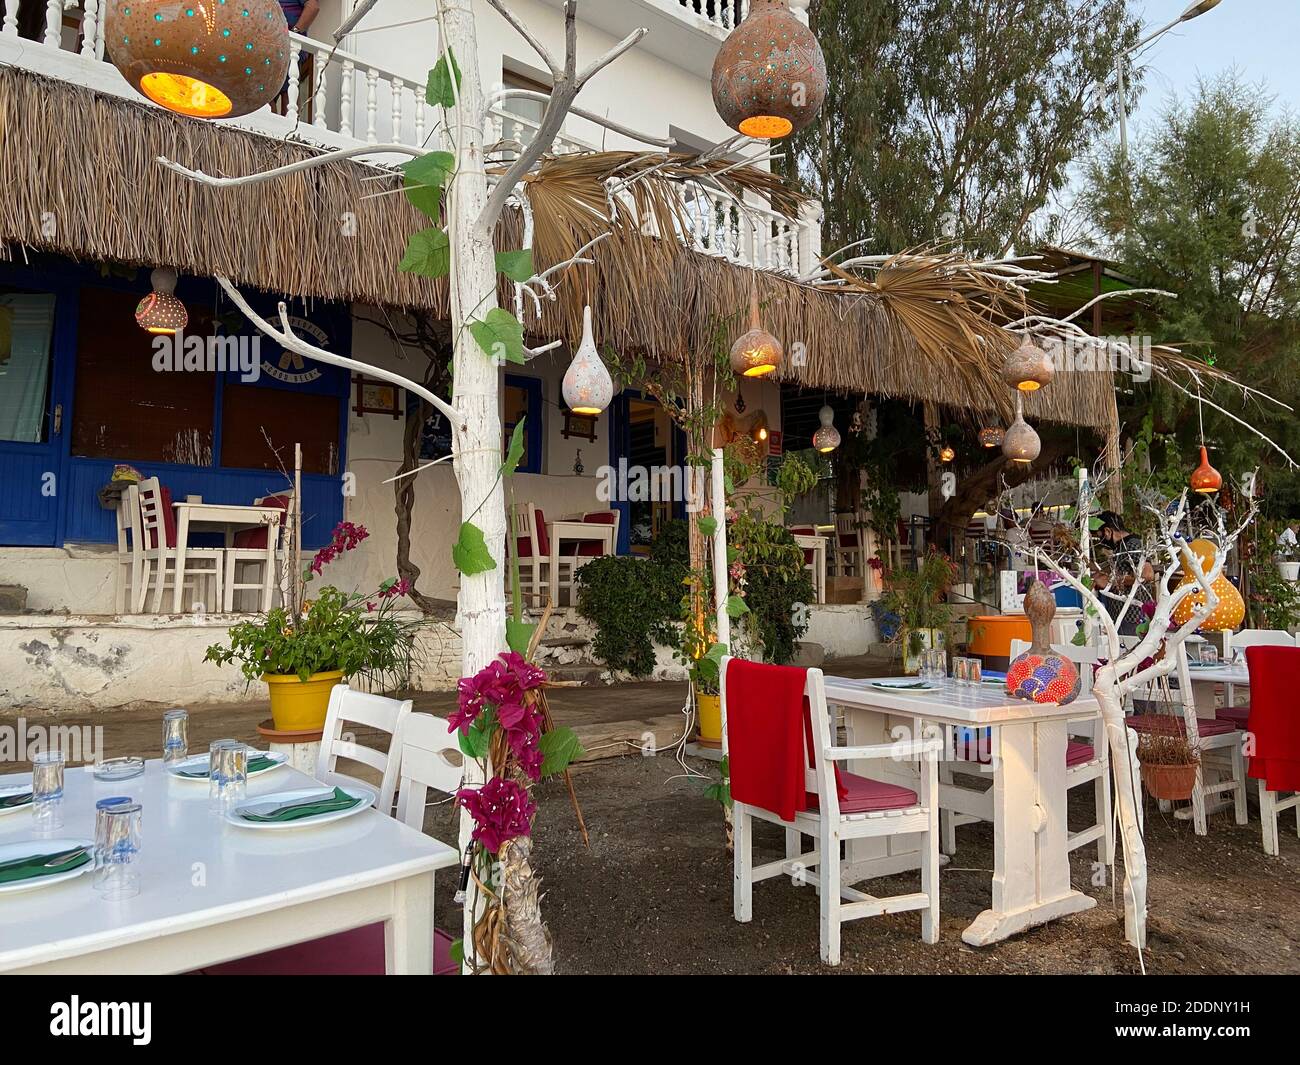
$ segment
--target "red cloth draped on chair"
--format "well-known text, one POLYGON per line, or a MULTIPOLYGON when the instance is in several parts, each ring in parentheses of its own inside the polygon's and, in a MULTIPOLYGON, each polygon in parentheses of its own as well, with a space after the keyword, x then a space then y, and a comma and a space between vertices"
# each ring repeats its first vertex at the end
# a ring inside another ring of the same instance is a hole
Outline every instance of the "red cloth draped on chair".
POLYGON ((1247 729, 1254 737, 1254 749, 1249 758, 1249 777, 1264 780, 1269 791, 1300 791, 1300 702, 1292 685, 1300 671, 1300 649, 1281 646, 1251 646, 1246 648, 1246 658, 1250 676, 1251 698, 1247 729))

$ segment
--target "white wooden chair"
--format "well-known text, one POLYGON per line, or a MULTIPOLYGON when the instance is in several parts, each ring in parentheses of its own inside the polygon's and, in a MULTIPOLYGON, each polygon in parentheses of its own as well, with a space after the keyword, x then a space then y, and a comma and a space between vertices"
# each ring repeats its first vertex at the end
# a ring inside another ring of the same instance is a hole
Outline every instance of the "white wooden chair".
MULTIPOLYGON (((544 524, 539 527, 537 519, 538 510, 531 502, 510 504, 507 552, 517 555, 521 595, 533 605, 542 605, 549 591, 548 578, 550 559, 550 547, 544 524)), ((513 564, 507 567, 506 578, 507 586, 512 579, 513 564)))
MULTIPOLYGON (((1277 857, 1280 852, 1279 815, 1289 810, 1295 810, 1297 835, 1300 835, 1300 792, 1292 792, 1289 798, 1283 798, 1283 792, 1270 790, 1262 776, 1257 779, 1261 818, 1263 848, 1266 854, 1277 857)), ((1255 661, 1250 664, 1253 681, 1257 678, 1261 670, 1284 668, 1285 664, 1255 661)), ((1261 691, 1258 697, 1261 706, 1265 706, 1271 695, 1261 691)), ((1251 646, 1280 646, 1280 643, 1258 644, 1251 646)))
MULTIPOLYGON (((127 490, 138 500, 142 572, 139 586, 134 589, 136 613, 144 612, 146 595, 151 583, 150 611, 157 614, 162 610, 164 590, 169 583, 174 587, 176 579, 176 544, 169 544, 165 511, 168 504, 158 479, 152 476, 127 490)), ((193 603, 208 604, 213 613, 221 609, 224 548, 192 548, 187 544, 185 573, 180 577, 184 588, 191 588, 193 603)))
MULTIPOLYGON (((928 944, 937 942, 939 931, 939 881, 937 761, 941 748, 940 740, 910 741, 870 746, 840 747, 835 744, 821 669, 808 669, 804 690, 811 712, 813 748, 794 751, 804 769, 806 790, 817 797, 817 808, 797 813, 792 822, 760 807, 733 800, 734 852, 734 918, 741 923, 752 920, 753 883, 781 876, 818 885, 820 900, 820 952, 824 963, 840 964, 842 922, 887 913, 921 910, 922 938, 928 944), (841 883, 841 843, 846 840, 915 834, 921 837, 921 891, 879 899, 841 883), (840 803, 834 767, 839 762, 876 759, 915 760, 920 769, 919 792, 910 792, 914 805, 886 809, 879 797, 880 783, 845 772, 842 776, 850 794, 840 803), (753 822, 758 819, 780 826, 786 831, 786 857, 757 866, 753 862, 753 822), (813 852, 802 852, 802 836, 811 835, 816 842, 813 852)), ((722 658, 721 684, 724 724, 729 739, 747 726, 745 707, 727 702, 727 678, 733 658, 722 658)))
POLYGON ((223 610, 228 614, 235 609, 237 592, 257 592, 261 612, 266 613, 271 609, 275 595, 280 586, 279 574, 285 567, 284 546, 288 540, 284 534, 294 516, 295 502, 292 489, 253 500, 256 506, 268 506, 284 504, 280 523, 237 533, 232 546, 225 549, 224 589, 223 610), (271 547, 276 561, 267 565, 267 538, 272 539, 271 547))
POLYGON ((424 713, 410 713, 401 724, 397 818, 415 830, 422 832, 429 788, 448 796, 460 789, 463 778, 463 759, 455 732, 449 732, 447 719, 424 713))
POLYGON ((119 615, 126 613, 129 607, 133 612, 144 575, 143 552, 140 525, 138 490, 135 485, 126 485, 121 495, 115 513, 117 548, 117 559, 115 597, 115 613, 119 615))
POLYGON ((839 577, 855 577, 862 576, 865 562, 861 522, 863 517, 859 514, 836 514, 835 519, 834 548, 834 567, 839 577))
POLYGON ((401 701, 353 690, 346 684, 338 684, 332 689, 315 771, 316 778, 327 784, 352 782, 359 778, 337 771, 339 758, 364 764, 380 774, 379 796, 376 808, 391 816, 399 771, 399 756, 402 726, 411 713, 412 700, 401 701), (390 742, 387 751, 359 744, 348 726, 363 725, 389 734, 390 742))

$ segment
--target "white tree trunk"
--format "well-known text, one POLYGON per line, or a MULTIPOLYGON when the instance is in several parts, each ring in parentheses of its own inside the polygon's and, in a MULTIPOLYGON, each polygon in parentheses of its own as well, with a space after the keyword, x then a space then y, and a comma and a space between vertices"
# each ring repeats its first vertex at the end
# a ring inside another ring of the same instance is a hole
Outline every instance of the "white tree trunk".
MULTIPOLYGON (((481 530, 496 566, 487 572, 459 578, 457 622, 463 641, 462 676, 472 676, 489 664, 505 647, 506 602, 504 588, 506 526, 503 488, 498 474, 502 458, 499 407, 499 368, 465 328, 468 318, 480 319, 497 306, 495 256, 492 240, 476 236, 475 225, 487 197, 482 128, 483 94, 471 0, 443 0, 445 38, 462 72, 458 105, 450 116, 457 163, 450 183, 447 212, 452 267, 450 312, 454 350, 453 406, 459 417, 454 468, 460 493, 462 520, 472 520, 481 530)), ((464 947, 467 960, 473 954, 473 926, 482 908, 466 904, 464 915, 464 947)), ((462 851, 469 846, 474 820, 463 810, 460 817, 459 843, 462 851)), ((482 783, 476 762, 465 758, 465 786, 482 783)))
POLYGON ((1134 782, 1134 751, 1130 749, 1121 696, 1106 666, 1099 671, 1093 690, 1098 702, 1109 748, 1116 806, 1122 843, 1125 870, 1123 890, 1126 936, 1129 942, 1139 948, 1144 948, 1146 937, 1146 908, 1147 864, 1137 805, 1141 801, 1134 782))

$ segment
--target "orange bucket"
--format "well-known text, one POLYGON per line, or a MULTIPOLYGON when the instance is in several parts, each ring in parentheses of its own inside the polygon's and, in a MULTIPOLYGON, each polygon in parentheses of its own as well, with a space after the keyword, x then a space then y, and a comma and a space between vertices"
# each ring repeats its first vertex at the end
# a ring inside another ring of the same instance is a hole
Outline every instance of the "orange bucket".
POLYGON ((985 669, 1001 672, 1005 672, 1009 665, 1011 657, 1011 641, 1017 639, 1031 642, 1033 630, 1026 614, 1000 615, 974 616, 967 619, 967 632, 968 654, 980 658, 985 669))

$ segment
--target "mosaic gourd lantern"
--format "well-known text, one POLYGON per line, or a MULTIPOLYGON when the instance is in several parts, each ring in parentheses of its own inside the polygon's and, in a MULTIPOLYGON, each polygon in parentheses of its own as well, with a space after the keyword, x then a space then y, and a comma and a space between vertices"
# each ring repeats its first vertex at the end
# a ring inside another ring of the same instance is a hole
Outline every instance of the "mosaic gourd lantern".
POLYGON ((174 293, 178 278, 174 270, 166 268, 152 270, 151 277, 152 292, 139 302, 135 311, 135 319, 138 325, 150 333, 167 335, 174 334, 184 329, 188 321, 188 313, 183 303, 174 293))
POLYGON ((783 351, 780 343, 774 336, 763 329, 761 323, 756 286, 751 288, 750 328, 737 339, 730 350, 730 366, 736 374, 747 377, 760 377, 775 372, 780 363, 783 351))
POLYGON ((585 415, 598 415, 607 408, 613 397, 613 380, 600 357, 593 338, 591 309, 588 305, 584 310, 584 325, 581 343, 563 378, 562 385, 562 394, 566 404, 573 413, 585 415))
POLYGON ((1039 347, 1026 335, 1019 346, 1009 355, 1003 369, 1002 377, 1006 384, 1021 391, 1035 391, 1051 383, 1054 376, 1054 369, 1050 355, 1047 351, 1039 347))
POLYGON ((815 450, 822 454, 830 453, 841 445, 841 435, 833 424, 834 410, 828 405, 824 405, 819 412, 820 428, 813 434, 812 443, 815 450))
MULTIPOLYGON (((1236 629, 1242 624, 1245 614, 1245 604, 1240 592, 1225 575, 1221 575, 1210 585, 1217 599, 1216 606, 1199 627, 1198 632, 1211 632, 1236 629)), ((1218 549, 1213 542, 1203 539, 1195 539, 1188 546, 1195 556, 1203 574, 1207 574, 1213 567, 1218 549)), ((1205 593, 1198 589, 1177 604, 1171 618, 1180 627, 1190 621, 1196 608, 1205 601, 1205 593)), ((1195 583, 1197 578, 1193 572, 1186 572, 1178 587, 1195 583)))
POLYGON ((950 446, 943 446, 939 452, 939 458, 942 463, 949 463, 953 461, 955 457, 955 450, 950 446))
POLYGON ((1041 581, 1035 580, 1026 591, 1024 611, 1030 620, 1032 635, 1029 650, 1017 656, 1007 668, 1006 692, 1013 697, 1043 703, 1068 704, 1078 697, 1081 689, 1081 679, 1077 666, 1068 658, 1052 650, 1050 641, 1051 623, 1056 611, 1055 597, 1041 581))
POLYGON ((1029 465, 1037 458, 1041 450, 1041 441, 1035 430, 1025 422, 1023 415, 1023 405, 1020 393, 1017 393, 1017 402, 1015 419, 1005 432, 1002 444, 1003 454, 1012 462, 1023 465, 1029 465))
POLYGON ((1212 495, 1218 492, 1222 486, 1222 476, 1209 462, 1206 446, 1201 445, 1200 450, 1200 464, 1193 472, 1189 481, 1192 491, 1205 495, 1212 495))
POLYGON ((819 111, 826 96, 827 78, 824 55, 812 31, 791 12, 785 0, 752 0, 748 16, 729 36, 717 53, 712 72, 712 90, 716 111, 728 126, 747 136, 758 139, 777 139, 808 126, 819 111))
POLYGON ((279 94, 287 78, 291 49, 286 19, 277 0, 109 0, 105 20, 105 46, 113 63, 137 92, 170 111, 198 118, 231 118, 256 112, 279 94))

